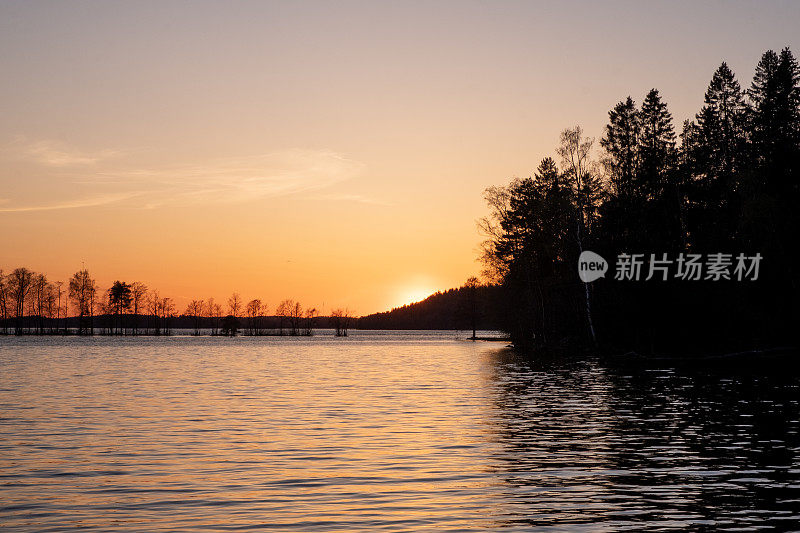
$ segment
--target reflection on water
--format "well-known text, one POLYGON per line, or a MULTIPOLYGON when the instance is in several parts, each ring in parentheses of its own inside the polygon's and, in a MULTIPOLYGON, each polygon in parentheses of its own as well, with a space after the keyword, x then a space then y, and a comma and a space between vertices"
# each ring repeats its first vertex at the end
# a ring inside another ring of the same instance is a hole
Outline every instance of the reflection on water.
POLYGON ((495 375, 496 432, 504 447, 494 459, 502 465, 497 472, 504 482, 505 525, 530 525, 615 530, 711 528, 736 530, 769 528, 796 529, 800 524, 800 467, 796 460, 799 442, 798 378, 753 376, 740 373, 677 371, 673 369, 629 371, 608 370, 590 362, 539 366, 510 358, 498 357, 495 375))
POLYGON ((0 530, 92 529, 137 531, 163 529, 263 529, 299 531, 520 529, 599 530, 800 528, 800 492, 798 383, 795 377, 661 370, 619 371, 591 362, 541 364, 516 358, 499 344, 464 342, 449 334, 358 334, 349 339, 317 338, 0 339, 0 530))

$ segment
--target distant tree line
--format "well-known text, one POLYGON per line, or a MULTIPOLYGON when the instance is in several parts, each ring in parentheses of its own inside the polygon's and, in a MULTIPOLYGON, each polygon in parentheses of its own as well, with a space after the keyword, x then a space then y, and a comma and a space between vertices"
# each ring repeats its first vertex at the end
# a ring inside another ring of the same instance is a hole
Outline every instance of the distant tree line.
POLYGON ((205 331, 212 335, 312 335, 314 328, 325 327, 334 328, 337 336, 347 336, 352 316, 350 311, 342 308, 334 309, 329 317, 320 317, 316 307, 305 308, 298 302, 292 299, 283 300, 277 307, 273 316, 268 315, 269 307, 259 299, 254 299, 245 304, 239 294, 234 292, 224 307, 212 298, 205 300, 191 300, 181 315, 173 300, 139 282, 115 281, 109 289, 103 292, 85 268, 75 273, 66 284, 60 281, 50 282, 45 275, 20 266, 7 274, 0 270, 0 334, 43 334, 169 335, 175 327, 192 328, 197 336, 205 331))
POLYGON ((609 110, 609 121, 600 140, 600 157, 594 157, 594 143, 578 126, 563 131, 555 158, 544 158, 532 177, 512 180, 507 186, 488 188, 485 194, 490 214, 478 223, 486 237, 482 255, 488 278, 501 284, 505 302, 502 323, 519 347, 536 349, 580 345, 615 350, 651 351, 726 349, 797 343, 798 307, 798 239, 800 208, 800 68, 788 47, 779 53, 769 50, 762 55, 749 88, 744 91, 725 62, 715 71, 706 90, 704 104, 694 119, 685 121, 677 135, 670 112, 657 89, 650 90, 639 107, 629 96, 609 110), (685 258, 692 254, 760 254, 764 259, 757 281, 653 279, 639 282, 614 280, 614 264, 623 253, 657 257, 685 258), (592 283, 581 283, 577 271, 578 256, 586 249, 600 254, 610 263, 611 274, 592 283))

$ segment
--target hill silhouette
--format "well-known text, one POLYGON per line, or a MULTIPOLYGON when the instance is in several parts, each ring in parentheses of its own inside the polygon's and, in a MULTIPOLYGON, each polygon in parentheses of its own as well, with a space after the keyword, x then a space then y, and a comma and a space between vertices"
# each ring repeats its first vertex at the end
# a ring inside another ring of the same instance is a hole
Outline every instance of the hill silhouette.
POLYGON ((356 322, 356 328, 361 329, 455 329, 467 330, 472 328, 473 316, 477 330, 491 330, 498 329, 501 323, 500 288, 495 285, 488 285, 473 288, 465 287, 454 288, 433 294, 421 301, 394 308, 389 311, 376 313, 360 317, 356 322))

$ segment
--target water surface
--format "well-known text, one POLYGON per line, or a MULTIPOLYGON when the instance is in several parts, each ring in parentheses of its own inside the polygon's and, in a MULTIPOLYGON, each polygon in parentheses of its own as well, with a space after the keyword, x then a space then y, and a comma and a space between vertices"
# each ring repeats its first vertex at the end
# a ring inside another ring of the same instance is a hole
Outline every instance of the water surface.
POLYGON ((87 528, 106 531, 198 530, 353 531, 585 530, 800 529, 800 493, 798 377, 676 370, 613 371, 595 362, 538 363, 516 357, 499 343, 469 342, 455 332, 426 333, 354 332, 353 337, 271 338, 0 338, 0 530, 53 531, 87 528))

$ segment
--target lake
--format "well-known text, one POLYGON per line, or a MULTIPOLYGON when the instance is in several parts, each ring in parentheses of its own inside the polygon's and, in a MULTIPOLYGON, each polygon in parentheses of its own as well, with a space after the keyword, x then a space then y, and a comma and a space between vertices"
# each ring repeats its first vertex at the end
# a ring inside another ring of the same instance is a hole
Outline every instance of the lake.
POLYGON ((498 342, 468 342, 464 332, 352 332, 352 337, 265 338, 168 337, 0 338, 0 528, 4 531, 52 531, 82 529, 110 531, 201 530, 333 531, 490 530, 638 531, 647 530, 800 528, 800 380, 795 376, 671 369, 613 370, 595 361, 538 362, 517 357, 498 342))

